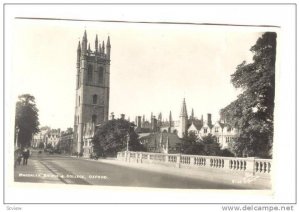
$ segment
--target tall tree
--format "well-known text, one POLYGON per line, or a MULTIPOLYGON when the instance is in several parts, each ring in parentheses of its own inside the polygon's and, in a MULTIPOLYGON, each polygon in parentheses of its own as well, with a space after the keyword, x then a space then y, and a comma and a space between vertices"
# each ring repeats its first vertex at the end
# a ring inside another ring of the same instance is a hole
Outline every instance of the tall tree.
POLYGON ((39 132, 39 127, 38 129, 39 123, 38 110, 35 103, 35 98, 29 94, 24 94, 19 96, 16 105, 15 127, 16 132, 17 136, 18 146, 22 148, 28 146, 30 146, 30 144, 32 137, 35 133, 39 132))
POLYGON ((138 135, 135 133, 134 128, 135 125, 126 120, 122 119, 114 119, 110 120, 98 128, 92 141, 94 151, 97 155, 102 156, 116 156, 117 152, 127 149, 127 141, 128 143, 128 147, 129 151, 144 151, 145 149, 143 145, 139 143, 138 139, 138 135))
POLYGON ((233 145, 233 149, 237 155, 243 155, 263 157, 269 158, 272 157, 273 131, 273 118, 274 106, 275 84, 275 72, 276 50, 276 33, 272 32, 266 32, 258 39, 255 45, 251 47, 250 51, 254 54, 253 58, 253 62, 248 64, 244 61, 239 65, 238 65, 235 73, 231 77, 231 81, 235 88, 239 88, 242 92, 236 100, 220 111, 221 115, 228 122, 240 130, 240 135, 233 145))

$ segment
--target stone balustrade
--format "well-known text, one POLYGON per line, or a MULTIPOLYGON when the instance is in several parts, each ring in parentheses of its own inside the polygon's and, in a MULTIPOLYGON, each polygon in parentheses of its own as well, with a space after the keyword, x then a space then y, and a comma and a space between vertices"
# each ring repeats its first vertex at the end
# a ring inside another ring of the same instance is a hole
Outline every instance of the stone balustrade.
POLYGON ((156 153, 144 152, 138 152, 124 151, 122 152, 118 152, 117 157, 118 160, 129 162, 149 164, 155 164, 167 166, 171 167, 184 168, 206 168, 210 170, 230 172, 240 174, 244 173, 248 175, 249 174, 262 177, 266 176, 269 177, 271 172, 272 159, 262 159, 251 157, 246 158, 228 157, 211 156, 195 155, 171 154, 156 153))

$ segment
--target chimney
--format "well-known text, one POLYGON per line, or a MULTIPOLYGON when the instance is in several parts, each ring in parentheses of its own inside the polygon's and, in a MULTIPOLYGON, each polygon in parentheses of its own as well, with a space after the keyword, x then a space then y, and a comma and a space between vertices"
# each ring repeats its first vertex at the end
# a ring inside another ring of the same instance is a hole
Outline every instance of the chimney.
POLYGON ((153 117, 152 115, 151 126, 152 131, 156 132, 155 131, 157 130, 157 120, 154 115, 153 117))
POLYGON ((111 114, 111 120, 114 120, 115 118, 115 116, 113 112, 111 114))
POLYGON ((212 124, 212 119, 211 121, 212 116, 209 112, 207 115, 207 123, 210 127, 212 124))
POLYGON ((125 118, 125 114, 121 114, 121 119, 124 120, 125 118))
POLYGON ((137 127, 140 128, 141 128, 141 116, 138 116, 137 127))

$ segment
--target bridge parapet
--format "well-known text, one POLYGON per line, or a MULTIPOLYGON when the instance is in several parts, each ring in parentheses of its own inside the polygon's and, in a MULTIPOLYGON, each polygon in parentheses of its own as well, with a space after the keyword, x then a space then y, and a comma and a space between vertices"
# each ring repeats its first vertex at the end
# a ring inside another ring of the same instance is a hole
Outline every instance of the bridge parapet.
POLYGON ((207 156, 201 155, 194 155, 172 154, 155 153, 145 152, 140 152, 125 151, 121 152, 118 152, 117 157, 118 160, 133 163, 151 164, 156 165, 154 164, 172 167, 197 169, 204 168, 209 171, 216 172, 222 171, 240 175, 250 176, 248 175, 263 177, 270 177, 271 171, 272 159, 261 159, 253 157, 242 158, 232 157, 207 156))

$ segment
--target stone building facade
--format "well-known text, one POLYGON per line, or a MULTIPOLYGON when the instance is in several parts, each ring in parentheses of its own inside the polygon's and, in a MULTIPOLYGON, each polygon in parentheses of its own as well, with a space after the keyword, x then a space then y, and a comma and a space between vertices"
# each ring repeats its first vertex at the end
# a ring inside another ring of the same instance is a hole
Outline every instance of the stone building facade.
MULTIPOLYGON (((148 138, 154 138, 156 134, 163 133, 167 134, 172 133, 173 135, 169 137, 171 144, 178 144, 178 139, 174 138, 174 134, 180 139, 192 132, 196 135, 199 140, 206 136, 210 134, 216 137, 217 141, 223 149, 228 147, 229 142, 233 141, 237 137, 239 133, 238 129, 231 126, 223 120, 219 120, 214 125, 212 122, 212 115, 208 112, 207 117, 204 121, 202 114, 201 119, 196 118, 194 115, 194 111, 193 108, 190 117, 188 117, 187 108, 185 99, 183 99, 179 116, 179 120, 173 121, 171 110, 170 112, 168 120, 163 121, 161 113, 159 114, 157 120, 151 112, 151 122, 147 121, 143 115, 143 119, 140 115, 136 119, 136 131, 140 136, 140 140, 144 142, 152 139, 148 138)), ((152 146, 156 143, 152 140, 152 146)), ((152 150, 151 144, 148 149, 152 150)))

